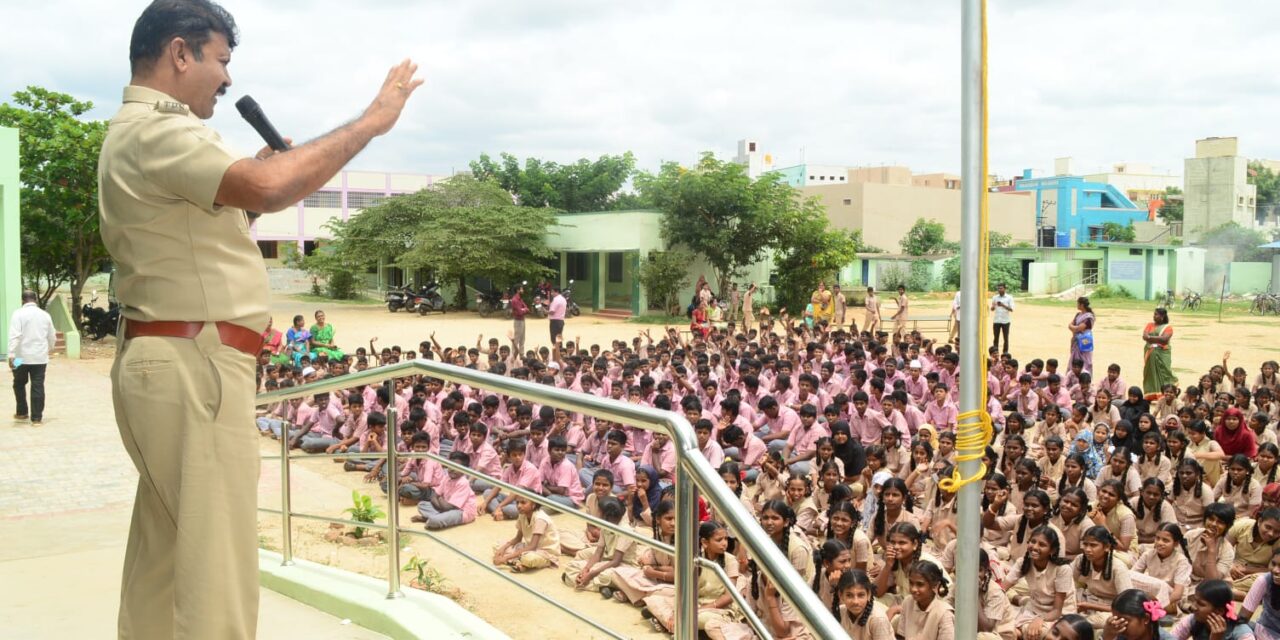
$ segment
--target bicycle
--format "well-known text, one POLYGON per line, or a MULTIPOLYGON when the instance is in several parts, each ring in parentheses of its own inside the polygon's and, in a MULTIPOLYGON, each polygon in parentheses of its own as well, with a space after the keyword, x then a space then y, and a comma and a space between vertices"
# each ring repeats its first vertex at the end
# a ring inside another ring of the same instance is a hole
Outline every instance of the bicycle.
POLYGON ((1157 307, 1162 307, 1166 309, 1172 308, 1175 300, 1172 290, 1166 290, 1165 294, 1160 298, 1157 299, 1157 307))
POLYGON ((1267 293, 1257 293, 1253 299, 1250 309, 1250 315, 1280 314, 1280 295, 1267 293))
POLYGON ((1201 295, 1197 292, 1188 290, 1184 295, 1180 306, 1180 310, 1185 311, 1194 311, 1199 309, 1202 302, 1201 295))

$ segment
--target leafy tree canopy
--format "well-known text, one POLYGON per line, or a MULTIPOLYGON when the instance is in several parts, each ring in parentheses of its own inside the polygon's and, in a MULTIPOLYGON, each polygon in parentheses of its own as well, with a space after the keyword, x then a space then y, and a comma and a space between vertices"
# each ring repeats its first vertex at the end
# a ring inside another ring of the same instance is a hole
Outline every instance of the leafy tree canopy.
POLYGON ((930 255, 957 251, 959 247, 958 243, 947 241, 945 237, 945 226, 936 220, 919 218, 908 232, 900 241, 901 248, 904 253, 915 256, 930 255))
MULTIPOLYGON (((816 198, 810 198, 783 213, 780 226, 781 233, 774 254, 774 264, 777 276, 778 297, 781 305, 794 309, 803 309, 819 282, 825 279, 828 284, 833 284, 840 269, 854 260, 858 249, 854 234, 831 229, 825 211, 816 198)), ((860 242, 861 237, 859 232, 856 236, 860 242)))
POLYGON ((1164 203, 1157 212, 1157 215, 1167 223, 1178 222, 1183 221, 1184 215, 1184 202, 1183 193, 1181 189, 1177 187, 1167 187, 1163 197, 1164 203))
POLYGON ((1280 203, 1280 176, 1260 162, 1254 161, 1248 163, 1247 181, 1257 187, 1256 204, 1260 208, 1266 205, 1272 205, 1280 203))
POLYGON ((527 207, 549 207, 569 212, 616 210, 644 207, 646 203, 635 194, 622 191, 623 185, 635 174, 635 160, 630 151, 620 155, 604 155, 593 161, 583 158, 572 164, 563 165, 530 157, 526 158, 522 166, 519 159, 507 153, 501 153, 497 162, 484 153, 469 165, 475 178, 484 181, 494 181, 515 197, 518 204, 527 207))
POLYGON ((1269 260, 1270 250, 1258 249, 1259 246, 1271 242, 1271 238, 1262 232, 1242 227, 1234 222, 1230 222, 1211 230, 1202 236, 1198 244, 1205 246, 1228 246, 1234 248, 1234 261, 1262 261, 1269 260))
POLYGON ((21 248, 24 285, 38 291, 43 306, 60 286, 68 283, 71 293, 71 307, 78 322, 83 287, 88 278, 101 270, 108 255, 99 232, 97 172, 99 155, 107 127, 106 122, 83 120, 82 116, 94 107, 91 102, 77 100, 69 95, 32 86, 13 93, 13 104, 0 104, 0 125, 19 129, 21 198, 21 248))

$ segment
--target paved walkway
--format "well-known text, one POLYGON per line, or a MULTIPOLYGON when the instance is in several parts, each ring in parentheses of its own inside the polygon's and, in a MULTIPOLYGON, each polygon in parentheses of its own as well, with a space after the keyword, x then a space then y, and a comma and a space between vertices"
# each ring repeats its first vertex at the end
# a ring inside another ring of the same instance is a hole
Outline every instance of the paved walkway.
MULTIPOLYGON (((82 637, 114 637, 120 578, 137 474, 119 439, 111 403, 108 360, 69 361, 58 357, 48 367, 46 423, 40 427, 12 420, 14 405, 9 378, 4 375, 6 391, 0 401, 0 438, 14 454, 0 468, 0 560, 0 638, 23 640, 82 637)), ((261 590, 259 639, 308 638, 312 640, 371 640, 384 637, 270 591, 261 590)))

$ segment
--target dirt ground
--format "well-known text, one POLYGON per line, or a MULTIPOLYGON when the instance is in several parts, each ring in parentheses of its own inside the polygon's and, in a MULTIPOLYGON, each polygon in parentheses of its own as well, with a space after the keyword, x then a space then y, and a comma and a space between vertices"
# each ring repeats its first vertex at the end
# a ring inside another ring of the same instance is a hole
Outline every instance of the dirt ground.
MULTIPOLYGON (((460 592, 462 604, 514 638, 602 638, 607 636, 512 586, 430 540, 415 535, 402 555, 401 565, 415 554, 429 561, 460 592)), ((277 327, 286 327, 294 314, 305 314, 309 325, 313 310, 322 308, 336 328, 336 343, 350 351, 376 337, 376 347, 399 345, 408 350, 433 334, 444 346, 475 345, 477 336, 506 338, 511 321, 480 318, 472 312, 422 316, 387 312, 384 306, 306 302, 282 296, 272 303, 277 327)), ((1231 351, 1231 362, 1254 372, 1262 360, 1279 359, 1280 319, 1233 314, 1220 324, 1210 314, 1175 315, 1174 367, 1186 384, 1231 351)), ((293 508, 299 511, 339 518, 350 504, 352 488, 384 501, 378 486, 362 483, 360 474, 343 472, 340 465, 319 459, 293 463, 293 508)), ((1096 365, 1119 363, 1126 381, 1141 383, 1141 329, 1150 318, 1150 310, 1131 303, 1119 309, 1097 304, 1096 365)), ((1029 303, 1017 305, 1012 328, 1013 353, 1025 361, 1035 357, 1065 359, 1069 350, 1067 324, 1074 312, 1069 304, 1029 303)), ((635 609, 586 593, 576 593, 559 583, 559 570, 548 569, 515 577, 540 592, 550 594, 564 604, 630 638, 658 638, 635 609)), ((386 579, 389 569, 386 548, 347 547, 323 540, 328 524, 294 519, 294 551, 297 556, 386 579)), ((482 516, 475 523, 441 533, 440 537, 487 563, 493 546, 512 536, 515 524, 482 516)), ((629 339, 647 328, 656 334, 661 327, 586 316, 567 321, 566 338, 607 345, 613 339, 629 339)), ((259 503, 273 508, 280 504, 279 461, 264 460, 259 503)), ((280 549, 280 522, 277 516, 264 515, 259 523, 263 547, 280 549)), ((946 315, 950 299, 917 301, 912 308, 917 315, 946 315)), ((528 343, 535 347, 548 343, 547 320, 528 321, 528 343)), ((108 341, 86 348, 86 356, 98 358, 105 371, 112 350, 108 341)), ((279 453, 277 442, 263 439, 263 455, 279 453)), ((399 519, 404 527, 417 510, 402 506, 399 519)), ((567 516, 558 516, 556 521, 574 529, 581 525, 567 516)), ((406 589, 410 576, 402 574, 406 589)))

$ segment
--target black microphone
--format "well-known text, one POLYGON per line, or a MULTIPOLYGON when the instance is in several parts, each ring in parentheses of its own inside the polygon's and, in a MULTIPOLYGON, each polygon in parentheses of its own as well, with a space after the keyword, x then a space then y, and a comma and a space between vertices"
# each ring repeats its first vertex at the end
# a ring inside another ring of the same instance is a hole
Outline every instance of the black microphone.
POLYGON ((259 134, 271 149, 278 151, 285 151, 291 148, 266 117, 260 105, 248 94, 236 101, 235 105, 241 115, 259 134))

